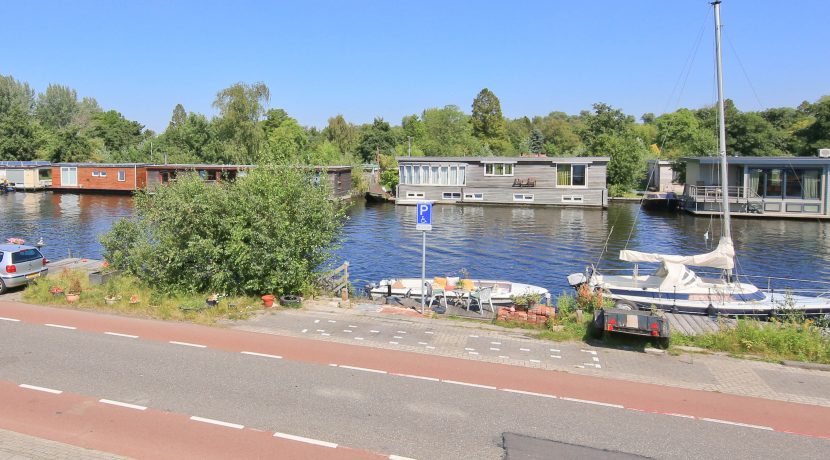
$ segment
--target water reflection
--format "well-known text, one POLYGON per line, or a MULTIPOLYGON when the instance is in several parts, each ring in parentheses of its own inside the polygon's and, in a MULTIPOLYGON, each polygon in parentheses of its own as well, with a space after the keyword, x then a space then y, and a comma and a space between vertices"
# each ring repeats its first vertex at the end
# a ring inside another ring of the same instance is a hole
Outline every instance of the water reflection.
MULTIPOLYGON (((567 275, 601 259, 602 268, 629 267, 616 259, 620 250, 625 248, 653 252, 691 254, 711 250, 717 242, 720 223, 718 219, 681 214, 653 214, 641 212, 636 204, 613 204, 606 210, 571 208, 542 208, 495 206, 436 206, 433 212, 433 231, 428 233, 428 275, 458 275, 462 268, 477 278, 503 278, 540 285, 557 292, 569 289, 565 280, 567 275)), ((108 230, 116 219, 133 214, 132 197, 126 196, 56 194, 51 193, 12 193, 0 196, 0 238, 18 236, 34 242, 42 236, 48 245, 44 251, 50 259, 65 257, 68 250, 86 257, 101 257, 100 234, 108 230)), ((421 233, 414 229, 415 207, 357 202, 350 210, 335 265, 348 259, 353 282, 357 284, 395 276, 420 276, 421 233)), ((830 237, 827 223, 814 221, 733 219, 733 231, 738 257, 738 268, 743 273, 786 277, 790 276, 824 280, 830 279, 830 237)))

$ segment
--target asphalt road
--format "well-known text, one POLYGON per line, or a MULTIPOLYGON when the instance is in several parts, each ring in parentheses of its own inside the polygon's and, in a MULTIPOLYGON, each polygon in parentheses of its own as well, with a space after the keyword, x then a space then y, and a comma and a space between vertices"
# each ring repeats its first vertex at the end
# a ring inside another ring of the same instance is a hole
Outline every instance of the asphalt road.
MULTIPOLYGON (((182 341, 108 334, 83 328, 67 329, 66 313, 58 324, 0 320, 0 383, 0 400, 22 384, 57 390, 93 401, 107 399, 152 409, 135 416, 161 420, 166 413, 221 421, 232 427, 215 427, 230 437, 239 436, 232 426, 244 426, 246 430, 284 433, 336 444, 366 452, 423 459, 502 459, 505 432, 572 446, 658 458, 828 458, 830 439, 789 434, 753 426, 741 426, 694 418, 628 410, 622 405, 548 397, 544 392, 516 392, 477 378, 488 370, 497 369, 509 384, 515 368, 487 363, 462 363, 482 367, 464 380, 427 377, 431 362, 437 371, 458 360, 331 344, 328 364, 325 355, 311 359, 290 359, 291 347, 308 350, 316 346, 313 341, 298 339, 283 343, 285 360, 269 354, 248 354, 200 344, 216 341, 238 341, 250 334, 213 328, 182 326, 182 341), (350 352, 389 357, 401 367, 412 358, 423 372, 413 377, 378 371, 388 365, 378 357, 377 366, 353 367, 341 363, 350 352)), ((830 424, 829 412, 813 412, 796 404, 777 403, 772 410, 754 416, 772 426, 778 418, 804 418, 830 424)), ((538 375, 557 376, 556 372, 534 373, 516 368, 514 388, 527 388, 538 375)), ((122 332, 130 330, 136 320, 102 316, 110 329, 123 322, 122 332)), ((729 398, 736 415, 754 402, 751 398, 729 398)), ((175 331, 178 326, 147 322, 140 325, 150 335, 152 329, 175 331)), ((562 374, 561 379, 582 379, 596 389, 596 379, 562 374)), ((613 395, 622 383, 606 380, 608 395, 613 395)), ((45 396, 30 400, 30 411, 49 400, 45 396)), ((660 399, 661 387, 652 386, 654 394, 640 397, 660 399)), ((154 440, 136 436, 135 443, 153 444, 154 440)), ((0 405, 0 426, 9 414, 0 405)), ((720 398, 717 394, 701 394, 699 398, 720 398)), ((255 339, 278 341, 274 336, 255 339)), ((170 429, 187 430, 187 424, 170 429)), ((724 401, 721 411, 731 411, 724 401)))

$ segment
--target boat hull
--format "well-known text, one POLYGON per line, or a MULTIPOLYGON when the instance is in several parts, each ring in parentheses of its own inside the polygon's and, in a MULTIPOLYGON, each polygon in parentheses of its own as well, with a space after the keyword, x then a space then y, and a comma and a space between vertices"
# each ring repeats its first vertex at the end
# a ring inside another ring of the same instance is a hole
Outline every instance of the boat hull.
MULTIPOLYGON (((543 297, 550 293, 547 289, 533 285, 497 280, 474 280, 475 290, 484 287, 493 287, 491 298, 493 305, 504 306, 513 304, 513 297, 528 294, 537 294, 543 297)), ((419 287, 421 283, 421 278, 402 278, 404 279, 383 280, 376 286, 368 290, 369 295, 376 300, 386 297, 392 297, 420 299, 423 291, 419 287)), ((453 296, 458 299, 464 299, 469 297, 469 292, 458 289, 451 291, 453 296)), ((431 277, 426 279, 431 282, 431 277)))

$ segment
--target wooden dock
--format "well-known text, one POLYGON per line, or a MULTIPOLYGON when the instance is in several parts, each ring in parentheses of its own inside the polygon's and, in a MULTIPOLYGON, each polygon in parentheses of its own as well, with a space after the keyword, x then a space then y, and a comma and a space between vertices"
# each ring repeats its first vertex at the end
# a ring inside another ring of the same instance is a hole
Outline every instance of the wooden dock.
POLYGON ((732 318, 719 317, 714 319, 705 315, 680 314, 672 313, 664 313, 669 320, 671 331, 687 335, 695 335, 718 332, 723 327, 734 327, 736 320, 732 318))
POLYGON ((75 270, 82 270, 88 273, 98 271, 102 268, 103 261, 101 260, 82 258, 66 258, 55 261, 48 262, 49 276, 58 276, 64 269, 75 270))

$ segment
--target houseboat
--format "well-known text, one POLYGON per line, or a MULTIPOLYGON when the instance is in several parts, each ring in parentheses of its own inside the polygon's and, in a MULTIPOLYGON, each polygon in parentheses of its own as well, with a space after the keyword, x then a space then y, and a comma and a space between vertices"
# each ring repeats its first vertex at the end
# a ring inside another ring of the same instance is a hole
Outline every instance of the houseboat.
POLYGON ((674 170, 672 161, 652 159, 647 162, 647 172, 646 189, 643 195, 642 202, 643 209, 659 210, 662 211, 676 210, 679 206, 681 193, 684 186, 677 184, 677 172, 674 170))
MULTIPOLYGON (((729 209, 732 215, 826 219, 830 218, 830 157, 727 157, 727 164, 729 209)), ((722 213, 719 157, 694 157, 681 159, 686 163, 686 184, 682 197, 682 207, 692 214, 706 215, 722 213)))
POLYGON ((40 161, 0 161, 0 184, 4 184, 10 189, 21 191, 30 191, 43 190, 51 186, 52 180, 52 168, 50 162, 40 161))
POLYGON ((52 183, 50 190, 60 192, 131 193, 143 189, 146 185, 146 173, 147 165, 139 163, 56 163, 51 165, 52 173, 52 183))
POLYGON ((398 157, 400 182, 398 186, 396 204, 414 204, 420 201, 453 204, 494 204, 580 206, 607 207, 608 199, 606 180, 608 157, 556 157, 535 156, 531 157, 398 157))

